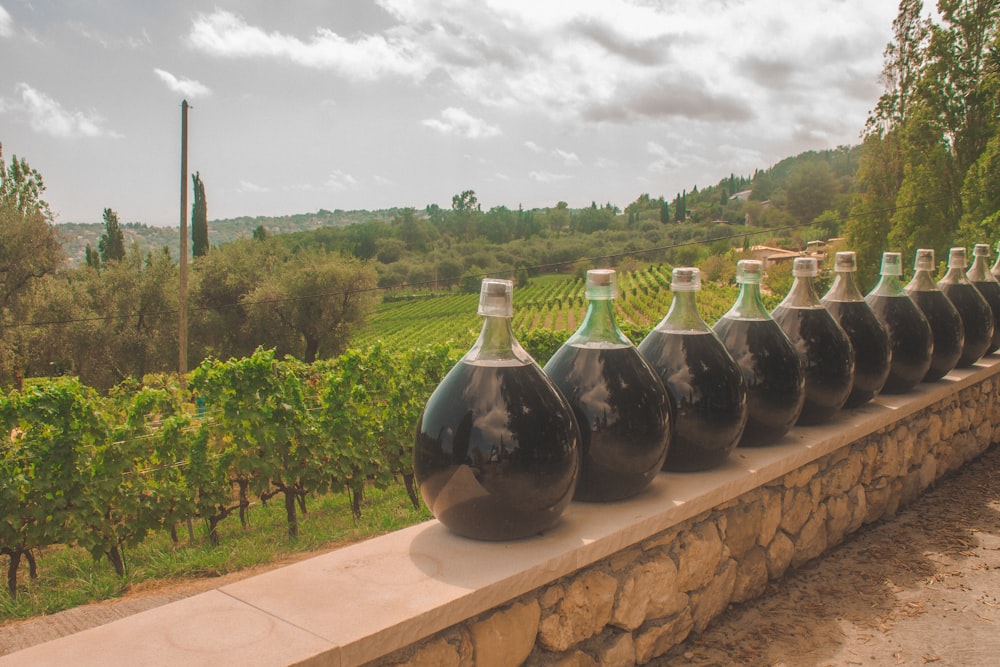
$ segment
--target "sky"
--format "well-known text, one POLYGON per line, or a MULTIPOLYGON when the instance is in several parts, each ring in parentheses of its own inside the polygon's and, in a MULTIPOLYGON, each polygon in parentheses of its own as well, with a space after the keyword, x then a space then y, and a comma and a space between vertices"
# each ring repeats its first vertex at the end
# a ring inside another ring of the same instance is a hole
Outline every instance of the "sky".
POLYGON ((397 207, 451 206, 452 196, 473 189, 484 211, 495 206, 542 208, 564 201, 574 208, 609 202, 623 208, 643 193, 670 199, 683 189, 714 184, 731 173, 747 176, 803 151, 855 144, 882 90, 879 78, 897 4, 889 0, 326 0, 248 1, 0 0, 0 141, 6 163, 14 154, 42 173, 56 222, 98 222, 108 206, 125 222, 179 226, 181 102, 188 100, 188 166, 204 180, 210 219, 397 207))

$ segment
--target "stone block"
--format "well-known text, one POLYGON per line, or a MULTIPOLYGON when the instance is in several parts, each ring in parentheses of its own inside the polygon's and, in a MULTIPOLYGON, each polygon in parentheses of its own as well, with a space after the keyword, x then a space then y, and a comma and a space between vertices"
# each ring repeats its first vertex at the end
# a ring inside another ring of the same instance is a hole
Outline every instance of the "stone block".
POLYGON ((690 612, 686 609, 673 618, 648 626, 638 633, 634 640, 636 664, 645 664, 654 658, 665 653, 673 647, 685 640, 692 630, 693 622, 690 612))
POLYGON ((846 531, 847 534, 853 533, 863 525, 867 516, 867 493, 865 487, 860 484, 858 484, 846 494, 850 505, 851 513, 851 519, 846 531))
POLYGON ((772 579, 776 579, 782 576, 789 566, 795 550, 794 542, 784 533, 779 531, 771 542, 766 551, 768 576, 772 579))
POLYGON ((732 557, 737 559, 757 543, 759 533, 764 516, 764 507, 762 501, 746 504, 741 504, 730 508, 725 514, 725 520, 724 539, 732 557))
POLYGON ((780 524, 780 528, 788 534, 796 534, 808 519, 813 509, 812 495, 809 491, 795 488, 785 490, 782 506, 782 516, 780 524))
POLYGON ((518 603, 494 613, 469 627, 476 667, 516 667, 522 664, 532 652, 539 631, 541 609, 537 601, 533 599, 526 602, 518 603))
POLYGON ((851 523, 852 514, 851 511, 851 504, 846 494, 840 494, 829 498, 826 503, 827 513, 827 542, 829 547, 840 543, 844 538, 851 523))
POLYGON ((598 662, 593 658, 580 650, 576 650, 554 659, 547 659, 542 663, 537 663, 552 667, 598 667, 598 662))
POLYGON ((705 521, 680 535, 673 552, 678 566, 678 590, 685 592, 705 585, 715 574, 723 553, 723 542, 713 522, 705 521))
POLYGON ((691 603, 690 605, 694 632, 700 632, 706 628, 710 622, 725 610, 731 601, 736 577, 737 567, 735 561, 729 560, 719 573, 704 587, 700 591, 690 593, 691 603))
POLYGON ((636 654, 632 633, 616 633, 597 651, 597 663, 603 667, 633 667, 636 662, 636 654))
POLYGON ((648 620, 674 615, 686 606, 688 601, 687 595, 678 590, 677 570, 671 559, 665 557, 660 560, 635 565, 623 576, 610 621, 612 625, 630 631, 635 629, 648 620))
POLYGON ((783 491, 770 489, 762 499, 764 512, 757 541, 759 545, 767 547, 773 539, 781 522, 782 514, 783 491))
POLYGON ((603 572, 592 570, 577 577, 565 587, 565 593, 562 598, 541 621, 538 636, 538 640, 542 647, 550 651, 561 652, 600 632, 610 620, 618 583, 615 578, 603 572))
POLYGON ((427 643, 418 648, 409 659, 397 664, 401 667, 462 667, 471 664, 471 652, 463 659, 461 646, 454 645, 442 638, 438 638, 427 643))
POLYGON ((818 556, 826 550, 827 542, 826 521, 827 513, 824 505, 810 517, 794 540, 795 548, 790 565, 797 567, 818 556))
POLYGON ((819 471, 819 467, 817 463, 813 462, 786 474, 782 481, 785 488, 788 489, 806 486, 816 475, 819 471))
POLYGON ((892 494, 892 486, 886 479, 880 479, 866 489, 866 497, 867 509, 863 523, 871 523, 878 520, 887 514, 892 494))
POLYGON ((768 579, 767 561, 765 549, 758 546, 745 553, 738 562, 732 595, 732 602, 743 602, 759 596, 765 592, 768 579))

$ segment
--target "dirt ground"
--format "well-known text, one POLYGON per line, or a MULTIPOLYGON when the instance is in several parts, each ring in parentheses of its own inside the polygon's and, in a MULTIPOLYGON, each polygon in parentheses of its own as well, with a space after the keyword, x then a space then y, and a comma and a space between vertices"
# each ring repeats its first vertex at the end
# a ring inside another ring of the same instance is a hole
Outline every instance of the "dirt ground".
MULTIPOLYGON (((764 597, 732 608, 701 635, 692 638, 652 664, 688 666, 729 665, 805 666, 848 665, 933 665, 991 666, 1000 664, 1000 448, 994 447, 978 460, 937 485, 891 520, 866 527, 835 550, 772 583, 764 597)), ((136 591, 125 599, 77 608, 39 619, 0 626, 0 655, 91 627, 258 573, 260 569, 210 580, 199 580, 136 591)))

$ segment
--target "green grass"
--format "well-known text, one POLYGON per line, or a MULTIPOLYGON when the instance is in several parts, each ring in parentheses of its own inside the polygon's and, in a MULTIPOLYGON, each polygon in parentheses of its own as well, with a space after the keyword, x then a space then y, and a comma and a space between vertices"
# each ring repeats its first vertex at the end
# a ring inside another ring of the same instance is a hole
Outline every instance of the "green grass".
POLYGON ((18 574, 19 591, 16 600, 12 600, 5 587, 0 592, 0 623, 53 613, 88 603, 111 599, 128 594, 134 587, 155 582, 178 582, 186 579, 214 577, 277 561, 298 553, 326 550, 396 530, 432 518, 426 508, 414 510, 402 486, 397 484, 383 490, 367 488, 360 521, 354 521, 346 493, 308 498, 308 515, 299 517, 299 537, 294 539, 288 537, 283 502, 278 496, 265 506, 257 504, 249 512, 250 524, 246 531, 241 528, 238 516, 232 515, 219 525, 220 542, 216 548, 210 545, 205 525, 195 524, 195 540, 188 542, 186 526, 179 526, 181 542, 176 548, 166 532, 151 533, 141 545, 125 553, 127 572, 124 578, 118 577, 106 559, 95 561, 82 548, 55 546, 37 555, 38 579, 29 579, 27 562, 23 559, 18 574))

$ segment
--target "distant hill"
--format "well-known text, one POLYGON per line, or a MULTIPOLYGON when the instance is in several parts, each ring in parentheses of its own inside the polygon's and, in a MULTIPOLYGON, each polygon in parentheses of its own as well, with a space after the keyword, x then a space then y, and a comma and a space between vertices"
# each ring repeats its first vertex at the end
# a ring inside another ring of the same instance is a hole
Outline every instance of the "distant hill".
MULTIPOLYGON (((263 226, 272 235, 314 230, 326 227, 340 227, 376 220, 389 220, 399 209, 368 211, 320 210, 316 212, 273 217, 269 216, 242 217, 209 221, 209 241, 212 246, 219 245, 241 238, 250 237, 258 226, 263 226)), ((152 226, 141 223, 129 222, 122 225, 127 247, 137 243, 142 252, 168 247, 173 258, 179 257, 179 226, 169 227, 152 226)), ((100 239, 105 231, 104 223, 60 223, 54 225, 72 265, 84 264, 87 244, 96 250, 100 239)))

